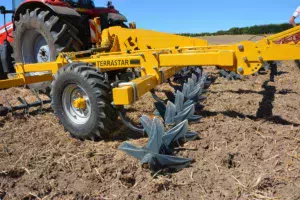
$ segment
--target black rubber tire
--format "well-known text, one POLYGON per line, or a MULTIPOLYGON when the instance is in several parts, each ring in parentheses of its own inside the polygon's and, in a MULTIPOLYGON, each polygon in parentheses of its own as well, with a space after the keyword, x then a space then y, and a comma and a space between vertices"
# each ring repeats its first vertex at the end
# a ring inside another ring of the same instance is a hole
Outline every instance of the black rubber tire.
POLYGON ((1 59, 0 60, 0 80, 6 79, 7 77, 6 72, 5 74, 4 70, 1 59))
POLYGON ((68 22, 64 20, 54 13, 48 10, 44 10, 40 8, 35 8, 37 9, 31 10, 27 9, 25 13, 21 13, 18 21, 15 21, 15 31, 13 32, 14 40, 13 44, 14 50, 13 56, 16 62, 23 62, 22 43, 24 39, 24 35, 27 30, 34 30, 38 32, 43 35, 49 46, 50 54, 50 61, 54 61, 59 53, 64 51, 81 50, 83 45, 78 37, 79 31, 73 26, 68 22))
POLYGON ((300 70, 300 60, 295 60, 295 63, 299 70, 300 70))
POLYGON ((112 100, 112 94, 110 85, 106 81, 103 74, 99 73, 96 68, 91 67, 84 63, 73 63, 59 69, 51 85, 52 87, 51 95, 52 99, 52 107, 60 122, 64 127, 66 131, 70 132, 71 136, 80 139, 87 139, 96 140, 105 138, 109 138, 114 128, 114 123, 118 116, 116 111, 111 104, 112 100), (63 93, 65 86, 75 83, 85 90, 88 97, 89 97, 91 106, 91 115, 89 120, 84 124, 78 125, 68 118, 63 107, 63 93))

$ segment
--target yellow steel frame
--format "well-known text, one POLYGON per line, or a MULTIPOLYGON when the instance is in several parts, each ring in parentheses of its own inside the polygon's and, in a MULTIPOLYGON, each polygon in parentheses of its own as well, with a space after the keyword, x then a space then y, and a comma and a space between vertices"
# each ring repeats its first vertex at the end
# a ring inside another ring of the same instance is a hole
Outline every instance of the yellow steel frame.
POLYGON ((244 75, 249 75, 257 72, 265 61, 284 60, 295 60, 300 59, 300 46, 294 43, 284 44, 277 44, 276 41, 300 33, 300 27, 296 27, 278 34, 263 39, 257 42, 245 41, 231 45, 210 45, 204 40, 138 29, 126 29, 119 27, 112 27, 103 31, 101 47, 111 47, 109 52, 93 52, 86 56, 86 52, 70 52, 60 54, 55 62, 42 63, 36 64, 25 64, 19 63, 15 64, 16 74, 15 78, 0 81, 0 89, 38 82, 48 81, 52 79, 52 74, 55 74, 60 67, 67 65, 70 61, 75 62, 82 62, 92 64, 102 72, 122 69, 127 68, 139 68, 143 76, 134 80, 129 83, 113 89, 113 99, 115 105, 127 105, 132 103, 138 98, 156 86, 164 82, 184 67, 189 66, 218 66, 238 73, 244 75), (43 71, 50 71, 50 74, 31 76, 26 76, 30 72, 40 72, 43 71))

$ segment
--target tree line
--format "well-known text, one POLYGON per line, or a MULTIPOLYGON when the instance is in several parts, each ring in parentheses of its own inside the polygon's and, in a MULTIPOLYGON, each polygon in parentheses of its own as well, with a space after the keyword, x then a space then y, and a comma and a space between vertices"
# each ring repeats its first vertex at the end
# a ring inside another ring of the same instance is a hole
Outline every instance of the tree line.
POLYGON ((222 30, 212 33, 207 32, 201 33, 181 33, 178 35, 195 37, 201 36, 205 36, 222 35, 236 35, 249 34, 253 35, 266 34, 272 34, 281 32, 286 30, 292 28, 292 25, 287 23, 282 23, 284 24, 275 24, 261 25, 257 25, 246 27, 234 27, 228 30, 222 30))

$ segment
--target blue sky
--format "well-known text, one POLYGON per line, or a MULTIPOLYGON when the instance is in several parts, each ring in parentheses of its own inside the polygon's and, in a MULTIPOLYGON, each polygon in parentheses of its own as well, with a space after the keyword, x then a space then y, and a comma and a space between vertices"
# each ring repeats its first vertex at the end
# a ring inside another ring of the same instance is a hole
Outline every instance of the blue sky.
MULTIPOLYGON (((127 17, 129 21, 136 21, 138 28, 150 29, 158 31, 175 33, 190 32, 214 32, 220 30, 225 30, 234 27, 240 27, 259 24, 278 23, 282 23, 287 22, 296 8, 296 7, 300 5, 300 1, 292 0, 288 1, 280 0, 253 0, 249 1, 237 0, 216 0, 212 1, 206 0, 189 0, 185 1, 179 0, 113 0, 113 3, 118 10, 127 17)), ((101 0, 95 0, 95 4, 98 6, 105 6, 107 1, 101 0)), ((10 7, 10 0, 0 0, 0 4, 10 7)), ((4 24, 1 16, 0 18, 0 24, 4 24)))

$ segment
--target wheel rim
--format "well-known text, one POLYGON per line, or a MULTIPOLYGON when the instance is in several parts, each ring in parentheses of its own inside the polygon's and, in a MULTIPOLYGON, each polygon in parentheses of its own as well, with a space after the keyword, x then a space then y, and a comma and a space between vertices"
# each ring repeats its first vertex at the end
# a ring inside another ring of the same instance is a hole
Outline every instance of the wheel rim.
MULTIPOLYGON (((28 29, 30 30, 26 30, 23 36, 22 44, 21 49, 22 53, 21 58, 25 64, 28 63, 39 63, 50 62, 51 60, 51 55, 49 46, 44 36, 38 31, 34 29, 28 29)), ((49 82, 44 82, 31 84, 27 85, 32 89, 41 90, 45 90, 50 84, 51 82, 47 81, 49 82)), ((42 75, 46 73, 42 72, 33 72, 31 73, 27 73, 31 76, 38 75, 42 75)))
POLYGON ((38 63, 45 62, 51 61, 50 60, 50 50, 48 45, 45 39, 41 34, 36 40, 36 42, 34 48, 34 55, 36 55, 36 59, 38 63))
POLYGON ((78 124, 85 124, 89 119, 91 115, 91 105, 90 100, 87 94, 83 88, 76 84, 71 84, 67 85, 63 92, 62 98, 63 108, 67 116, 73 123, 78 124), (85 102, 86 106, 84 109, 74 107, 74 101, 79 98, 79 96, 83 98, 85 102))
POLYGON ((24 38, 22 42, 22 58, 24 63, 39 63, 48 62, 51 60, 51 56, 50 49, 47 42, 45 38, 41 33, 36 30, 27 30, 24 34, 24 38))

